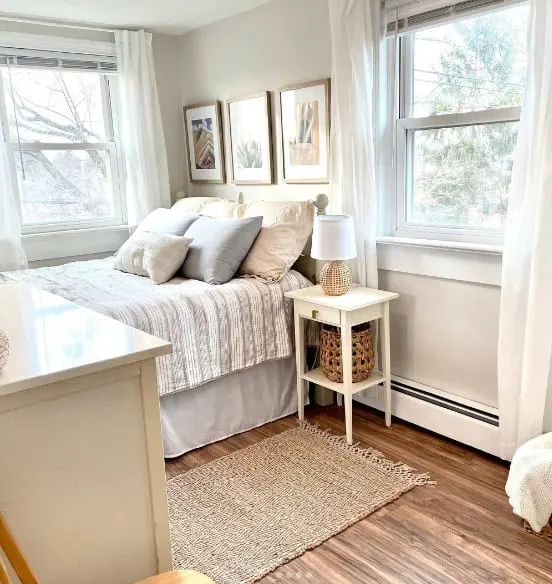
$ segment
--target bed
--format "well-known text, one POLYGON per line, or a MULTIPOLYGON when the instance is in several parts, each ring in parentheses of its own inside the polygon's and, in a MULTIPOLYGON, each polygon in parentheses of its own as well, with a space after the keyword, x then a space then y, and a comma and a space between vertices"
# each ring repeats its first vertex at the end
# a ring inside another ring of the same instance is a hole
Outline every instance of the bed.
MULTIPOLYGON (((58 266, 5 273, 3 277, 31 284, 171 342, 173 346, 173 354, 158 358, 157 367, 165 458, 177 457, 188 451, 290 414, 297 410, 294 355, 292 341, 292 305, 284 293, 311 285, 311 281, 296 269, 290 270, 280 282, 268 284, 252 278, 235 278, 224 284, 216 286, 199 281, 174 278, 165 284, 157 285, 147 278, 112 270, 113 257, 97 260, 81 261, 58 266)), ((303 263, 303 272, 311 276, 312 264, 303 263)))

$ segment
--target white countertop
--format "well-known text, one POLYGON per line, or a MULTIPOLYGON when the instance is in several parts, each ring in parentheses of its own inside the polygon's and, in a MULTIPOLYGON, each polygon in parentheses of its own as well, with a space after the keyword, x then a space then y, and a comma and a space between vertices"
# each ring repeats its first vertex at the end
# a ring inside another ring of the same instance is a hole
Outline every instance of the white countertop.
POLYGON ((24 284, 0 284, 0 328, 6 332, 10 341, 10 355, 7 363, 0 375, 0 398, 35 387, 170 353, 173 347, 170 343, 128 326, 110 318, 54 295, 24 284))

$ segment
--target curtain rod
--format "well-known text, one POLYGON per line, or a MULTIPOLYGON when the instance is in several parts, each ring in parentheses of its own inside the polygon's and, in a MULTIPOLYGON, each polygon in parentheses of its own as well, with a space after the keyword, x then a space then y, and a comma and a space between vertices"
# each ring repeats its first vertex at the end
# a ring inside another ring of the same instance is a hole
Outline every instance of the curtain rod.
MULTIPOLYGON (((6 15, 0 13, 0 21, 5 21, 26 24, 67 28, 113 33, 118 30, 122 30, 124 28, 109 28, 98 26, 86 25, 69 22, 63 22, 51 20, 45 20, 6 15)), ((138 30, 134 28, 130 28, 127 30, 138 30)))

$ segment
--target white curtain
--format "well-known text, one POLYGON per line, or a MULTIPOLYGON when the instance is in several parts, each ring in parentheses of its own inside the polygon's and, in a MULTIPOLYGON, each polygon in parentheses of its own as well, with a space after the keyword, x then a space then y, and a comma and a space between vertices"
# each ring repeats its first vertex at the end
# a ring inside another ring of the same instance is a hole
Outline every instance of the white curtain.
POLYGON ((152 35, 141 30, 136 32, 123 30, 115 32, 119 88, 120 132, 121 150, 125 166, 127 214, 130 226, 136 226, 152 209, 170 205, 170 193, 167 160, 154 67, 152 44, 152 35))
POLYGON ((532 0, 529 41, 529 60, 525 95, 515 156, 504 248, 498 356, 499 407, 501 456, 509 460, 518 446, 543 432, 543 419, 552 357, 552 0, 532 0))
POLYGON ((14 181, 8 160, 8 155, 5 142, 1 138, 0 134, 0 270, 13 270, 27 268, 27 260, 22 246, 21 235, 21 218, 14 181))
POLYGON ((341 201, 343 212, 354 217, 358 256, 355 280, 374 289, 378 287, 377 260, 376 256, 377 202, 375 159, 374 149, 375 133, 373 125, 375 104, 377 100, 378 58, 383 29, 380 2, 368 0, 328 0, 331 32, 332 60, 332 109, 331 172, 330 201, 341 201))

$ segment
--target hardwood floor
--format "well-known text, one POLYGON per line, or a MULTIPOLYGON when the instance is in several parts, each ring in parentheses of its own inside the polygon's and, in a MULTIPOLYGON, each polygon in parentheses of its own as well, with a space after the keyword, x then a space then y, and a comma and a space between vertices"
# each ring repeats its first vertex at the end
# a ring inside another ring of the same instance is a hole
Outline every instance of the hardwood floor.
MULTIPOLYGON (((423 472, 429 472, 436 485, 419 487, 311 551, 285 565, 261 580, 261 584, 346 584, 391 583, 395 584, 552 583, 552 544, 524 531, 520 519, 512 514, 504 489, 507 473, 507 464, 397 420, 387 429, 382 416, 358 404, 354 409, 354 440, 378 449, 391 459, 400 460, 423 472)), ((292 416, 192 452, 166 464, 167 476, 171 477, 295 426, 297 419, 292 416)), ((336 433, 344 434, 343 409, 332 406, 327 408, 309 407, 306 411, 306 418, 336 433)))

